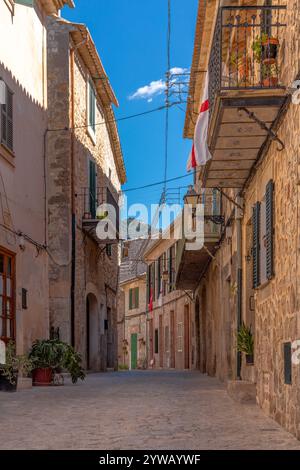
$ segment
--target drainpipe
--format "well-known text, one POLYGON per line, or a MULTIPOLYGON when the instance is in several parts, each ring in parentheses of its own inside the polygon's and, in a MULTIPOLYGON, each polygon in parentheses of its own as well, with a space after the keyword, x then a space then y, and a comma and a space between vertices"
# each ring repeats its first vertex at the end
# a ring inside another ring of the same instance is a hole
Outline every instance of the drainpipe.
MULTIPOLYGON (((237 270, 236 274, 237 282, 237 332, 239 331, 242 324, 242 225, 243 211, 239 207, 235 207, 235 215, 237 235, 237 270)), ((241 380, 241 359, 242 357, 240 352, 237 352, 237 379, 241 380)), ((243 206, 243 199, 239 196, 237 198, 237 203, 241 206, 243 206)))
POLYGON ((89 40, 87 36, 81 43, 70 48, 70 58, 71 92, 71 163, 71 208, 72 218, 71 225, 72 223, 71 232, 72 257, 71 268, 71 289, 70 293, 71 309, 71 345, 75 348, 75 288, 76 266, 76 225, 75 182, 75 161, 74 157, 75 149, 75 79, 74 71, 75 57, 75 51, 89 40))

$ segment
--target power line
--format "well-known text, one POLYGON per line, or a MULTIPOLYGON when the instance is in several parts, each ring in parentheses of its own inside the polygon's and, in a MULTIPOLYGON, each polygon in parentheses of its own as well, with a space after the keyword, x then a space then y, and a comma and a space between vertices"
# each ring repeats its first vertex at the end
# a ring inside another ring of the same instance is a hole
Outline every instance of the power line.
MULTIPOLYGON (((193 175, 189 173, 188 173, 184 175, 183 175, 168 179, 167 181, 163 180, 158 182, 152 183, 138 187, 131 188, 122 190, 123 193, 136 191, 139 190, 148 188, 164 184, 182 179, 193 175)), ((192 174, 197 173, 202 171, 202 169, 200 170, 196 170, 192 174)))
MULTIPOLYGON (((95 126, 97 126, 123 121, 150 114, 156 112, 161 111, 167 108, 167 107, 166 103, 165 105, 146 111, 139 113, 134 114, 121 117, 110 120, 105 120, 100 123, 95 123, 95 126)), ((48 132, 53 132, 66 131, 80 129, 85 129, 91 126, 87 125, 83 125, 81 126, 67 127, 61 128, 49 129, 48 132)), ((179 101, 181 102, 176 102, 170 103, 168 104, 168 108, 184 103, 185 102, 179 101)))

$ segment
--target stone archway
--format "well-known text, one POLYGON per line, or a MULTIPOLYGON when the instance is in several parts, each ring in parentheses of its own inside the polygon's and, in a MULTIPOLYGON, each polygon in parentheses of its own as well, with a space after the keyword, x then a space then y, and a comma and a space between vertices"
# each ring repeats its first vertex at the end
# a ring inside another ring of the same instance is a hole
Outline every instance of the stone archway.
POLYGON ((100 367, 100 352, 99 339, 100 335, 99 326, 99 310, 97 298, 93 293, 89 293, 86 298, 86 364, 87 370, 98 371, 100 367))

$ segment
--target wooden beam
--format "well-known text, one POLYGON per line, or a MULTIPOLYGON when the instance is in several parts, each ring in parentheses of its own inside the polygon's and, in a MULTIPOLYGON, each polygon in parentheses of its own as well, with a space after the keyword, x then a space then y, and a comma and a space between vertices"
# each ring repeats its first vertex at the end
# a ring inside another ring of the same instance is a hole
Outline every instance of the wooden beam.
POLYGON ((237 137, 221 137, 217 138, 215 149, 244 149, 260 149, 266 138, 265 136, 241 136, 237 137))

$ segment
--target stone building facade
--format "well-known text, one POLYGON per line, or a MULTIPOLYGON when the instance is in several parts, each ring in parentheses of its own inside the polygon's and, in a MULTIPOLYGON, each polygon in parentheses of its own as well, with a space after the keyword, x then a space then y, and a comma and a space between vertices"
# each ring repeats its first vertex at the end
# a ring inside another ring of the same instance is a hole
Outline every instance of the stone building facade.
MULTIPOLYGON (((214 52, 220 45, 217 41, 220 14, 223 14, 223 26, 230 10, 233 19, 239 9, 241 24, 245 15, 258 15, 256 8, 263 7, 263 14, 269 18, 265 31, 278 39, 277 57, 271 60, 279 64, 275 86, 269 87, 262 81, 257 88, 249 85, 237 85, 233 91, 216 87, 210 95, 210 116, 208 142, 213 158, 203 167, 198 167, 195 176, 195 189, 217 187, 222 191, 222 213, 224 221, 218 243, 194 290, 196 301, 196 314, 199 318, 199 369, 228 382, 238 380, 240 385, 252 383, 258 405, 285 428, 300 438, 299 367, 296 355, 300 332, 299 293, 299 146, 300 107, 290 97, 288 90, 299 76, 300 57, 298 53, 300 20, 299 1, 287 0, 278 9, 278 2, 267 3, 254 1, 234 2, 199 2, 190 90, 190 98, 185 126, 185 137, 193 138, 194 122, 190 113, 196 112, 201 102, 205 74, 197 70, 210 70, 211 88, 213 80, 212 59, 214 52), (251 327, 254 338, 254 365, 246 365, 245 356, 237 353, 236 336, 242 322, 251 327), (259 122, 244 112, 244 108, 252 111, 259 122), (273 134, 268 133, 266 127, 271 127, 273 134), (236 126, 230 117, 239 122, 236 126), (234 8, 221 9, 225 6, 234 8)), ((255 63, 253 67, 265 66, 270 59, 262 57, 262 64, 255 63)), ((229 47, 227 43, 224 39, 222 47, 229 47)), ((242 47, 247 47, 247 38, 242 47)))
POLYGON ((148 363, 147 338, 148 333, 147 328, 147 266, 143 261, 143 254, 152 241, 147 239, 132 239, 123 243, 122 250, 122 256, 120 270, 120 293, 118 309, 119 321, 118 327, 119 357, 119 366, 124 366, 129 369, 146 368, 148 363))
POLYGON ((58 9, 67 5, 74 7, 73 0, 51 0, 35 1, 33 8, 25 2, 14 0, 0 0, 1 39, 0 44, 0 193, 1 202, 0 229, 0 339, 6 343, 10 340, 15 340, 18 354, 27 353, 35 339, 47 338, 49 334, 49 292, 48 275, 47 224, 45 182, 45 159, 44 138, 47 127, 47 111, 48 107, 47 88, 47 15, 58 13, 58 9))
POLYGON ((120 189, 126 178, 121 149, 112 107, 118 104, 88 29, 83 25, 68 22, 58 17, 51 17, 48 23, 48 71, 49 126, 46 138, 47 154, 48 234, 52 256, 49 263, 50 323, 52 333, 73 344, 83 357, 85 366, 94 371, 117 368, 117 298, 119 275, 119 246, 117 238, 109 243, 99 240, 95 231, 97 224, 97 207, 103 203, 109 203, 117 208, 120 189))

